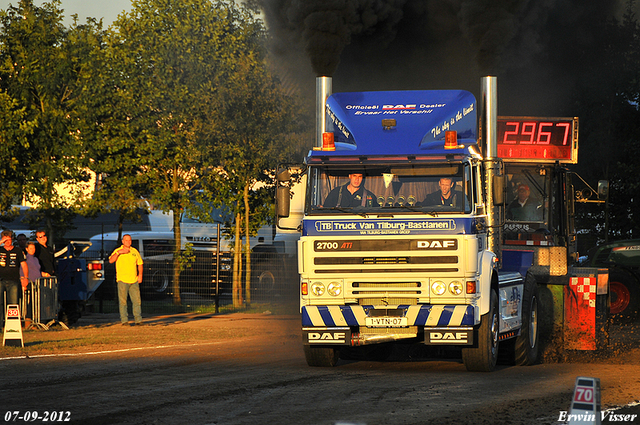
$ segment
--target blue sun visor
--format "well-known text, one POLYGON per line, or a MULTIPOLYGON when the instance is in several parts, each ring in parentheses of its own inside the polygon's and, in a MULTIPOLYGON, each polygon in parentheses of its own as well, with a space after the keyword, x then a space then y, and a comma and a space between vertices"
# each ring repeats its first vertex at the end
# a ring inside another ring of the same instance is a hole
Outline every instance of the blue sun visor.
POLYGON ((335 151, 312 151, 309 155, 338 156, 348 155, 367 156, 392 155, 413 155, 423 153, 432 147, 434 142, 444 142, 445 132, 451 130, 457 131, 459 143, 476 144, 477 138, 476 101, 474 95, 467 91, 457 90, 357 92, 332 94, 326 101, 327 126, 326 131, 334 133, 335 151))

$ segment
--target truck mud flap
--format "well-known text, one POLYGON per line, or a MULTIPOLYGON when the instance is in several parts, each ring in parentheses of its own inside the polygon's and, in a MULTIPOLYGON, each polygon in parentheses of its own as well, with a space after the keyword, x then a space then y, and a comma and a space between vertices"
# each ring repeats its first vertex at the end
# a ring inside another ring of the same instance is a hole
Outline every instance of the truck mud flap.
POLYGON ((313 327, 315 328, 303 328, 302 330, 303 344, 308 345, 351 345, 351 331, 349 327, 343 327, 321 328, 313 327))
POLYGON ((460 327, 458 328, 446 327, 440 328, 424 328, 424 345, 473 345, 474 341, 474 331, 472 327, 460 327))

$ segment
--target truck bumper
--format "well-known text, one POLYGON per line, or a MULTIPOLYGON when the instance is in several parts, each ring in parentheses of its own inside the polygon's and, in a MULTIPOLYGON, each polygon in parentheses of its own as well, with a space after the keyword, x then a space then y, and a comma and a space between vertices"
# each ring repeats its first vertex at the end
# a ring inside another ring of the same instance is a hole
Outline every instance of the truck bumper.
MULTIPOLYGON (((380 310, 392 310, 401 312, 401 316, 388 317, 389 321, 387 326, 382 323, 377 327, 396 327, 396 319, 403 317, 402 323, 397 323, 397 327, 410 326, 422 326, 445 327, 474 326, 474 306, 468 305, 403 305, 391 307, 377 308, 373 306, 364 306, 355 305, 351 306, 302 306, 302 327, 320 327, 369 326, 368 319, 374 317, 373 311, 380 310)), ((375 315, 376 318, 383 319, 380 315, 375 315)))

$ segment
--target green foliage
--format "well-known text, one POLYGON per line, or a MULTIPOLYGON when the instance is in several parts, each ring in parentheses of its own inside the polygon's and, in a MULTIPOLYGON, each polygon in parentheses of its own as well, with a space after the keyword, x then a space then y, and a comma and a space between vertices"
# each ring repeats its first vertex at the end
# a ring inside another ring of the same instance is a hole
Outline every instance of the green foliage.
MULTIPOLYGON (((16 7, 11 6, 0 14, 0 84, 2 113, 9 113, 3 137, 14 154, 11 159, 13 174, 3 186, 3 192, 10 188, 9 192, 22 191, 27 198, 34 201, 38 199, 43 207, 63 207, 68 205, 58 195, 55 185, 61 183, 75 183, 88 180, 82 168, 84 159, 81 139, 78 135, 74 104, 80 92, 82 71, 95 38, 91 36, 98 28, 92 24, 66 29, 62 24, 62 11, 58 0, 35 7, 32 0, 21 0, 16 7)), ((5 193, 2 200, 6 207, 5 193)))
POLYGON ((0 170, 0 211, 7 211, 10 207, 13 198, 22 192, 22 187, 25 182, 24 176, 29 165, 25 151, 29 145, 28 139, 33 127, 33 122, 25 120, 25 107, 20 107, 19 102, 12 98, 4 92, 0 92, 0 127, 2 131, 0 135, 0 162, 2 166, 0 170))
POLYGON ((196 258, 196 254, 192 243, 187 243, 178 255, 179 269, 180 272, 184 271, 185 269, 190 267, 195 262, 196 258))

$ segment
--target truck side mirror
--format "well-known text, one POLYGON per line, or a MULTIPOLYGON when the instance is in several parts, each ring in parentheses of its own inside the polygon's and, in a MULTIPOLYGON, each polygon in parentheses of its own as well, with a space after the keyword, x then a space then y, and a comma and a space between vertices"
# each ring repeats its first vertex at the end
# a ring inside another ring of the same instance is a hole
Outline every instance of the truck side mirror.
POLYGON ((501 206, 505 204, 504 197, 504 193, 505 181, 504 176, 500 176, 494 175, 492 181, 493 186, 494 206, 501 206))
POLYGON ((290 188, 287 186, 278 186, 276 196, 276 214, 278 218, 283 217, 289 217, 290 211, 290 199, 291 201, 290 192, 290 188))
POLYGON ((607 180, 600 180, 598 183, 598 198, 602 200, 604 200, 608 199, 609 191, 609 181, 607 180))
POLYGON ((291 175, 288 168, 284 167, 279 169, 276 174, 277 187, 276 188, 276 213, 277 219, 289 217, 290 213, 290 204, 291 196, 289 187, 284 184, 290 183, 291 175))

